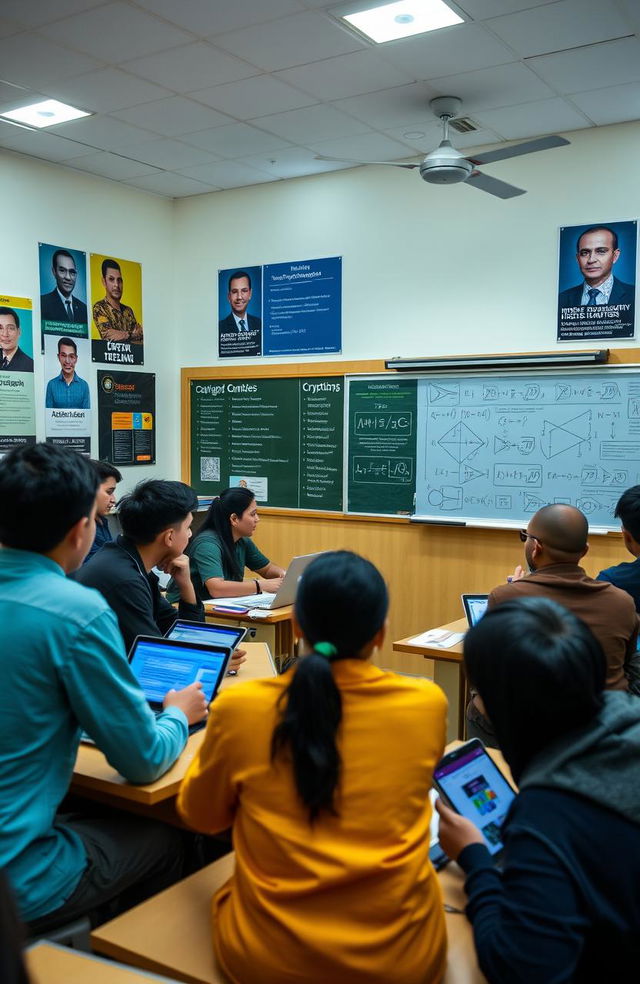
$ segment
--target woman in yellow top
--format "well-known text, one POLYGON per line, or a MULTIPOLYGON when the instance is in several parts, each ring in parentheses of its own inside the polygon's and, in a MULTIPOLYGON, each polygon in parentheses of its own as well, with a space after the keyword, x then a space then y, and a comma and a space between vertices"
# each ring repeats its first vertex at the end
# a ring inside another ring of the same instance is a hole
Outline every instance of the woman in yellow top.
POLYGON ((434 766, 442 755, 445 737, 446 699, 432 682, 384 672, 371 662, 372 653, 383 643, 388 602, 385 583, 374 565, 351 552, 325 553, 311 563, 300 580, 295 608, 297 627, 307 655, 282 677, 249 682, 221 694, 214 702, 204 741, 182 784, 177 808, 188 824, 209 835, 233 825, 236 873, 213 899, 214 948, 221 967, 234 984, 429 984, 440 981, 445 969, 446 945, 442 900, 437 879, 428 857, 431 808, 428 795, 434 766))

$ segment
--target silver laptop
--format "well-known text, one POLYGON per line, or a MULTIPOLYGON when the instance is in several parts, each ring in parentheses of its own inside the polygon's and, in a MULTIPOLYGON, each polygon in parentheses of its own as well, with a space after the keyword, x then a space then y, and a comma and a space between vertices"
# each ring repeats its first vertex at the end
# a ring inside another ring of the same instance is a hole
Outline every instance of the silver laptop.
POLYGON ((469 627, 475 626, 486 613, 488 602, 488 594, 462 594, 461 598, 465 612, 468 621, 469 627))
POLYGON ((299 579, 309 563, 322 552, 294 557, 288 567, 280 588, 277 593, 267 593, 246 595, 221 599, 217 599, 220 604, 226 603, 230 605, 245 606, 250 609, 277 609, 294 603, 299 579))

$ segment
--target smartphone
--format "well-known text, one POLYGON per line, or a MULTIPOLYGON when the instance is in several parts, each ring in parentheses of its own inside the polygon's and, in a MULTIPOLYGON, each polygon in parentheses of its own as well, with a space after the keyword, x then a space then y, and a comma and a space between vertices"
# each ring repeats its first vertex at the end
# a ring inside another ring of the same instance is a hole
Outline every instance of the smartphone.
POLYGON ((434 770, 434 785, 445 801, 458 813, 470 820, 480 829, 488 849, 494 860, 498 861, 504 846, 501 835, 501 829, 509 809, 517 794, 488 753, 482 742, 475 738, 456 748, 443 757, 434 770))

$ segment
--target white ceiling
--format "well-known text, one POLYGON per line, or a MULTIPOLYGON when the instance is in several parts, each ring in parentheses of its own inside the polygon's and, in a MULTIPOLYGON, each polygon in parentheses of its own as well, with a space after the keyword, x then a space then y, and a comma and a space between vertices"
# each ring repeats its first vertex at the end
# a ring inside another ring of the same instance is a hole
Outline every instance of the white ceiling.
POLYGON ((314 160, 315 154, 373 160, 409 160, 430 151, 439 142, 439 125, 427 107, 436 95, 456 95, 464 99, 463 114, 478 126, 476 133, 454 134, 454 145, 463 148, 640 119, 640 0, 465 0, 451 4, 466 23, 414 38, 374 46, 338 23, 330 13, 337 0, 31 0, 3 0, 0 9, 0 112, 44 97, 60 99, 96 115, 36 133, 0 122, 0 147, 110 179, 167 197, 182 197, 342 168, 349 165, 314 160))

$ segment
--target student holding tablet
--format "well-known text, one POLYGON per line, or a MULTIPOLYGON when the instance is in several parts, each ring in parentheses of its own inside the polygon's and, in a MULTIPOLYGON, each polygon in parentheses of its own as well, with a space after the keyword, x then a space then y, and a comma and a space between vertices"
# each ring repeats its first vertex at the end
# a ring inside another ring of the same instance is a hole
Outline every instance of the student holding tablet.
MULTIPOLYGON (((260 518, 254 493, 245 487, 233 487, 225 490, 213 500, 201 527, 186 551, 190 559, 190 571, 197 598, 203 600, 279 591, 285 570, 268 560, 251 541, 260 518), (258 576, 245 578, 245 567, 258 576)), ((172 579, 167 590, 167 599, 172 602, 179 598, 176 584, 172 579)))
POLYGON ((581 620, 551 600, 534 598, 508 602, 489 612, 465 637, 464 658, 467 676, 478 692, 520 791, 501 831, 505 844, 503 873, 496 870, 478 827, 439 802, 441 846, 466 871, 467 915, 472 923, 480 967, 491 984, 522 982, 636 982, 640 965, 640 785, 637 778, 640 755, 640 700, 626 691, 603 691, 608 667, 600 644, 581 620))
POLYGON ((281 677, 250 682, 219 694, 212 707, 204 742, 183 783, 177 807, 188 825, 208 834, 232 826, 237 865, 233 877, 216 895, 213 908, 214 946, 220 963, 230 980, 280 984, 326 981, 332 984, 437 984, 445 971, 446 943, 441 892, 429 859, 430 787, 434 767, 443 752, 447 700, 432 682, 382 671, 370 659, 384 639, 388 601, 385 583, 374 565, 351 552, 325 552, 309 564, 300 580, 295 605, 296 626, 306 655, 281 677))

